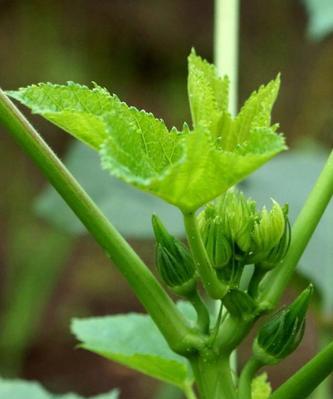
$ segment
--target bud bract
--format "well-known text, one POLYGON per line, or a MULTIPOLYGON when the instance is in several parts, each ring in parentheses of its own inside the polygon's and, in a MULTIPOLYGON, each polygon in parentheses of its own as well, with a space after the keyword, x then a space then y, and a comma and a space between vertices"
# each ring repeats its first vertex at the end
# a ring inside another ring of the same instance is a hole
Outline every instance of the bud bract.
POLYGON ((224 298, 223 301, 224 306, 228 309, 229 313, 234 317, 239 318, 243 320, 250 320, 254 318, 256 314, 257 306, 255 302, 248 294, 241 290, 237 289, 231 289, 224 298))
POLYGON ((190 252, 183 243, 168 233, 160 220, 154 214, 152 221, 154 231, 157 243, 156 252, 156 264, 160 275, 165 284, 171 288, 177 293, 181 295, 185 295, 193 291, 196 283, 195 276, 195 267, 190 252))
POLYGON ((301 341, 304 334, 306 314, 313 289, 311 285, 305 290, 303 291, 293 303, 286 308, 282 309, 278 312, 260 328, 259 332, 253 346, 253 351, 256 358, 265 364, 273 364, 277 363, 295 350, 301 341))

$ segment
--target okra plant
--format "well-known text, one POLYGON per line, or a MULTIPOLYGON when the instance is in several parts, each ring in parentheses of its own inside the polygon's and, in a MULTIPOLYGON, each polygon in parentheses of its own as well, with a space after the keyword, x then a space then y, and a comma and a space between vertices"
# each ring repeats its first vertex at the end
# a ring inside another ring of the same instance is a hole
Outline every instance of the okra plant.
POLYGON ((0 94, 0 121, 36 163, 127 280, 149 315, 132 314, 72 321, 72 330, 84 348, 180 388, 189 399, 304 399, 333 371, 333 343, 329 345, 273 392, 262 368, 282 361, 296 349, 303 337, 306 315, 313 289, 310 284, 290 305, 278 308, 279 301, 293 274, 300 258, 333 194, 333 154, 328 160, 294 226, 290 227, 287 205, 273 201, 270 209, 259 209, 253 199, 247 198, 235 188, 237 184, 286 148, 284 137, 278 132, 279 126, 271 123, 271 111, 279 91, 280 76, 250 95, 236 117, 228 112, 229 79, 220 77, 213 66, 192 51, 188 59, 188 92, 192 121, 179 128, 169 129, 162 120, 128 105, 95 83, 92 88, 70 82, 65 85, 43 83, 0 94), (156 240, 156 273, 152 272, 100 211, 37 132, 11 101, 10 97, 20 102, 98 152, 104 169, 134 187, 159 197, 179 209, 187 236, 187 244, 170 234, 158 216, 152 214, 152 227, 156 240), (231 365, 231 355, 254 327, 256 331, 251 356, 241 370, 231 365), (273 312, 263 323, 259 319, 273 312), (178 297, 177 303, 171 298, 170 293, 178 297))

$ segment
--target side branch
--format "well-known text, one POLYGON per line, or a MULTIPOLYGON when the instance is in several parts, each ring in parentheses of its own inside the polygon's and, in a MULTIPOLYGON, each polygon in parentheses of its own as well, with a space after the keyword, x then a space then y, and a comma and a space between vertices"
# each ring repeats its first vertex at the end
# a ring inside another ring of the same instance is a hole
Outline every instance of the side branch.
POLYGON ((222 299, 228 290, 228 287, 224 283, 219 280, 215 271, 209 259, 198 229, 197 221, 194 213, 185 213, 184 216, 184 222, 187 235, 187 239, 189 243, 194 261, 205 288, 207 292, 211 297, 215 299, 222 299))
POLYGON ((0 121, 23 149, 37 165, 91 234, 107 254, 127 280, 136 295, 161 331, 169 344, 175 351, 180 352, 190 349, 201 342, 200 338, 189 329, 185 320, 165 291, 147 267, 126 241, 106 218, 87 194, 39 134, 6 95, 0 89, 0 121))
POLYGON ((307 398, 314 390, 333 370, 333 344, 332 342, 297 372, 284 383, 271 395, 270 399, 286 399, 307 398))
POLYGON ((259 297, 258 302, 262 304, 263 308, 271 309, 275 307, 289 282, 305 249, 313 234, 327 206, 333 195, 333 151, 332 151, 321 173, 295 223, 292 229, 292 238, 291 245, 286 257, 280 265, 275 268, 263 283, 263 289, 259 297))

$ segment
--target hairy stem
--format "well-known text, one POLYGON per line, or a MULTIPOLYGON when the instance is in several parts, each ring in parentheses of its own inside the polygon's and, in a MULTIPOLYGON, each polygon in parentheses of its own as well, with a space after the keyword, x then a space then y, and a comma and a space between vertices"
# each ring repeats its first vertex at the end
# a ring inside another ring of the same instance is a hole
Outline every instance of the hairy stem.
POLYGON ((211 297, 215 299, 219 299, 223 298, 229 288, 219 280, 215 271, 210 261, 203 243, 198 227, 196 217, 194 213, 185 213, 184 216, 184 221, 187 237, 195 264, 203 283, 205 288, 207 292, 211 297))
POLYGON ((95 204, 38 133, 4 93, 0 89, 0 121, 23 149, 32 159, 82 222, 101 247, 105 250, 107 254, 127 280, 134 292, 153 319, 165 337, 170 346, 176 351, 180 352, 193 345, 193 340, 198 344, 199 337, 193 334, 186 324, 185 320, 167 294, 150 271, 126 241, 100 211, 95 204))
POLYGON ((297 372, 284 383, 271 395, 270 399, 286 399, 307 398, 322 381, 332 373, 333 369, 333 344, 332 342, 297 372))
POLYGON ((332 151, 321 173, 297 219, 292 229, 292 239, 290 248, 283 262, 272 271, 263 283, 263 290, 259 296, 259 301, 264 308, 271 309, 275 307, 289 282, 305 249, 313 234, 333 194, 333 151, 332 151))
POLYGON ((262 365, 258 360, 253 357, 251 357, 244 367, 240 376, 239 383, 238 387, 239 391, 238 395, 239 399, 252 399, 252 381, 256 373, 262 365))

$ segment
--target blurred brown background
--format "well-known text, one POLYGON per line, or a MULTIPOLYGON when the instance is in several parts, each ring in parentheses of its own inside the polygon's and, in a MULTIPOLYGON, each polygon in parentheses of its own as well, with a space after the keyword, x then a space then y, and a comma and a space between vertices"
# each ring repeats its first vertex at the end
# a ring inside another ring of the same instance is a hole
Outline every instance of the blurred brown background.
MULTIPOLYGON (((157 383, 132 371, 103 360, 92 354, 74 349, 75 343, 69 332, 69 320, 74 316, 100 315, 141 309, 122 278, 109 264, 103 253, 89 237, 74 238, 37 217, 32 206, 34 199, 46 185, 45 179, 3 129, 1 133, 0 156, 0 267, 1 305, 0 374, 39 380, 55 392, 75 391, 88 396, 120 386, 124 398, 150 398, 159 388, 157 383), (14 309, 19 309, 20 318, 9 315, 14 309)), ((48 0, 1 0, 0 5, 0 83, 3 88, 10 89, 42 81, 63 83, 69 80, 87 84, 94 80, 130 103, 164 118, 170 126, 190 119, 186 95, 186 58, 192 46, 203 56, 212 61, 213 35, 213 2, 200 0, 156 1, 141 0, 58 1, 48 0)), ((242 102, 252 90, 281 72, 283 81, 281 92, 274 114, 274 120, 279 121, 291 147, 301 136, 313 137, 328 146, 333 144, 333 37, 329 36, 319 42, 311 42, 306 35, 307 15, 301 1, 272 0, 268 2, 252 0, 241 2, 240 63, 240 98, 242 102)), ((272 380, 275 385, 312 354, 316 344, 313 327, 312 320, 303 346, 291 360, 272 371, 272 380)), ((60 157, 66 153, 72 139, 39 118, 29 116, 60 157)), ((153 245, 150 241, 135 240, 134 246, 149 264, 153 265, 153 245)))

